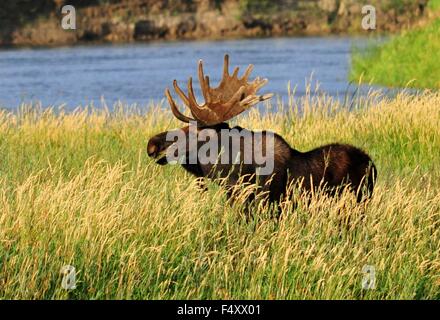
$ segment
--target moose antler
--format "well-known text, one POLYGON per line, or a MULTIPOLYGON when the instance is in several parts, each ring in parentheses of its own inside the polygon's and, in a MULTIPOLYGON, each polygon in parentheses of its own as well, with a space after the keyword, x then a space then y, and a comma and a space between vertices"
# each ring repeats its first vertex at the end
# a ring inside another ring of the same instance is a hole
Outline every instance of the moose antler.
POLYGON ((184 122, 195 121, 201 125, 208 126, 214 125, 228 120, 236 116, 261 101, 269 99, 274 95, 272 94, 257 95, 257 91, 269 81, 258 77, 254 81, 248 82, 248 78, 254 66, 250 64, 242 77, 238 78, 239 67, 234 68, 232 76, 229 73, 229 57, 226 53, 224 57, 224 64, 222 80, 217 88, 211 88, 209 85, 209 77, 204 75, 203 68, 203 62, 199 59, 198 70, 198 75, 202 93, 206 103, 199 105, 196 100, 192 84, 191 76, 188 81, 188 97, 179 87, 176 80, 172 81, 175 90, 186 106, 190 109, 193 119, 181 113, 173 99, 168 88, 164 90, 172 111, 175 117, 184 122))

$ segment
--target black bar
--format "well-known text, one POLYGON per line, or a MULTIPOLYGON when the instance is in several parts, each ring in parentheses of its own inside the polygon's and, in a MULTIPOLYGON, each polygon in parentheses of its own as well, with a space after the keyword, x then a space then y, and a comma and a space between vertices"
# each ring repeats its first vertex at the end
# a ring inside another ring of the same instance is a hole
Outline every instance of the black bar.
POLYGON ((322 301, 308 301, 226 300, 208 300, 199 301, 195 300, 145 301, 85 301, 71 300, 69 301, 0 301, 0 307, 3 313, 9 311, 16 317, 22 312, 31 314, 34 319, 37 315, 62 317, 67 316, 79 319, 98 313, 100 317, 115 316, 127 319, 129 315, 139 315, 135 318, 144 319, 303 319, 329 317, 334 316, 339 318, 345 316, 353 319, 362 315, 373 318, 384 315, 382 311, 391 311, 394 319, 399 315, 407 315, 409 311, 416 312, 419 317, 424 312, 438 312, 440 305, 440 301, 322 301))

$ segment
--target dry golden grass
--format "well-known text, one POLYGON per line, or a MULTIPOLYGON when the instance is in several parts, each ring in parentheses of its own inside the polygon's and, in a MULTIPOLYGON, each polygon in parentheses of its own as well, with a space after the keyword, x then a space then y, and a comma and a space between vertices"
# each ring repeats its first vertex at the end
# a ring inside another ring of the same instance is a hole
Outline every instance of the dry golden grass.
POLYGON ((26 109, 14 114, 4 111, 0 113, 0 299, 60 299, 71 298, 94 299, 192 299, 196 298, 245 299, 430 299, 440 298, 440 131, 440 94, 428 92, 417 97, 401 94, 394 98, 385 98, 373 93, 350 112, 337 102, 325 97, 294 98, 279 112, 262 115, 255 110, 237 120, 241 126, 254 129, 271 129, 282 135, 295 148, 304 151, 332 141, 351 143, 364 149, 370 154, 378 167, 379 179, 373 198, 366 208, 356 205, 349 194, 335 200, 318 195, 309 203, 300 197, 298 209, 287 208, 279 222, 269 218, 264 208, 252 222, 241 217, 239 206, 229 206, 222 189, 211 183, 208 193, 198 192, 194 179, 177 166, 159 167, 145 155, 146 142, 152 134, 181 125, 167 111, 155 106, 145 114, 124 110, 78 110, 72 113, 26 109), (62 288, 60 270, 65 264, 76 267, 77 288, 68 292, 62 288), (377 287, 373 290, 362 290, 363 265, 375 266, 377 287))

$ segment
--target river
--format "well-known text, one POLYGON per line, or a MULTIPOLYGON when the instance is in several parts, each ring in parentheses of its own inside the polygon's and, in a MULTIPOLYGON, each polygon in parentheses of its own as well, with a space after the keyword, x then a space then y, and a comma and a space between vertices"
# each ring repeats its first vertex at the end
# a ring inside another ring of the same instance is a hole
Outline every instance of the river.
POLYGON ((186 89, 186 81, 190 75, 197 80, 197 60, 203 58, 205 65, 205 73, 210 75, 212 86, 218 81, 221 74, 224 53, 230 53, 231 67, 239 66, 243 72, 248 63, 253 63, 255 67, 252 75, 269 78, 269 82, 261 92, 273 92, 285 98, 287 92, 287 83, 297 87, 297 95, 304 94, 306 81, 313 73, 313 82, 318 81, 322 90, 333 96, 344 96, 347 91, 352 92, 357 88, 347 82, 350 65, 350 53, 353 46, 362 47, 368 42, 365 38, 347 37, 305 37, 303 38, 280 38, 215 41, 167 42, 142 43, 123 45, 105 45, 34 49, 8 49, 0 51, 0 107, 13 109, 23 102, 40 102, 45 106, 57 106, 63 104, 69 109, 92 102, 99 107, 103 96, 108 106, 119 100, 124 103, 145 106, 152 101, 157 102, 164 98, 164 89, 176 78, 186 89))

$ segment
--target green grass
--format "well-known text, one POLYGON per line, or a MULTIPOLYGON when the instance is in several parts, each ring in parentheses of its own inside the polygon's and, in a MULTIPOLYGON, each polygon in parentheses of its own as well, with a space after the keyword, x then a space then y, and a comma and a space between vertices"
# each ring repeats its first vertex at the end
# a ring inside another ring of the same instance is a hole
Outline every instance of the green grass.
POLYGON ((237 120, 240 125, 254 129, 271 129, 281 134, 292 146, 303 151, 334 141, 350 143, 365 149, 372 157, 378 167, 379 179, 373 198, 366 208, 357 206, 349 193, 336 200, 317 195, 309 202, 301 196, 296 211, 287 203, 280 222, 269 219, 267 209, 263 207, 254 220, 248 222, 240 213, 240 206, 230 206, 222 189, 211 184, 208 192, 199 192, 193 178, 177 166, 159 166, 146 156, 146 144, 149 137, 158 132, 180 126, 169 111, 155 107, 144 115, 118 110, 113 112, 92 110, 67 113, 30 109, 14 114, 2 110, 0 117, 0 299, 212 299, 436 299, 440 298, 440 126, 440 94, 430 92, 414 97, 403 94, 391 99, 371 96, 374 105, 349 112, 330 98, 291 98, 287 113, 277 112, 263 117, 255 110, 237 120), (77 273, 77 288, 71 291, 62 289, 60 270, 65 265, 75 266, 77 273), (362 267, 367 264, 376 267, 376 290, 362 290, 362 267), (304 113, 295 112, 296 108, 304 108, 304 113))
POLYGON ((364 52, 357 50, 353 53, 352 62, 352 68, 350 76, 351 80, 357 81, 361 78, 364 81, 389 86, 399 87, 436 88, 440 88, 440 19, 437 19, 427 26, 421 29, 410 31, 395 37, 385 44, 371 46, 364 52))
POLYGON ((428 8, 430 8, 432 10, 436 10, 440 9, 440 0, 429 0, 428 4, 428 8))

